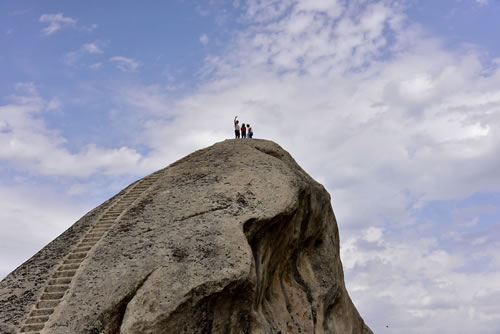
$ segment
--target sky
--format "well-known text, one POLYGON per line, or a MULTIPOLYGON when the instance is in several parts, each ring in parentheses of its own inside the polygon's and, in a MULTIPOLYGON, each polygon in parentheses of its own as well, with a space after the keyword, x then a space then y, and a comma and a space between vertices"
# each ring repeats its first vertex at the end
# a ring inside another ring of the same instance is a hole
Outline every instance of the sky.
POLYGON ((295 0, 119 1, 7 0, 0 2, 0 277, 4 277, 89 211, 132 182, 194 151, 233 136, 233 116, 252 125, 254 136, 275 141, 291 153, 298 163, 329 190, 340 230, 341 252, 347 288, 358 310, 375 333, 498 333, 500 329, 500 45, 500 0, 295 0))

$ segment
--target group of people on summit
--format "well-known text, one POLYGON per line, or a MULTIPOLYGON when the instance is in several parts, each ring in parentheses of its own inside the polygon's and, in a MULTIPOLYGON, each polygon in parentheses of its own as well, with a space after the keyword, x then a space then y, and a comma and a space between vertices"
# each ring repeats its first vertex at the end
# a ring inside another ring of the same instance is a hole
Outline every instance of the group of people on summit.
POLYGON ((252 138, 253 136, 253 131, 251 127, 247 122, 246 126, 244 122, 241 126, 240 128, 239 123, 239 121, 237 119, 238 116, 235 116, 234 121, 235 134, 235 138, 240 138, 240 130, 241 132, 241 138, 252 138))

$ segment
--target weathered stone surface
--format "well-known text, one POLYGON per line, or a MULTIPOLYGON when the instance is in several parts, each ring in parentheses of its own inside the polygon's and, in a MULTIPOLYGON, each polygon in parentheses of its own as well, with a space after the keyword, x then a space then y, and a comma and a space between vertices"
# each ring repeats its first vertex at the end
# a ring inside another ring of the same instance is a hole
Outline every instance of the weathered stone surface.
MULTIPOLYGON (((72 280, 71 285, 40 333, 120 333, 124 334, 171 333, 266 333, 371 333, 352 303, 345 288, 339 253, 338 231, 329 196, 325 189, 306 174, 286 152, 268 140, 226 140, 187 156, 160 172, 161 176, 118 220, 88 254, 72 280)), ((47 280, 72 246, 80 240, 109 203, 120 198, 126 190, 86 215, 70 229, 7 277, 0 284, 0 328, 6 333, 16 333, 40 296, 47 280)))

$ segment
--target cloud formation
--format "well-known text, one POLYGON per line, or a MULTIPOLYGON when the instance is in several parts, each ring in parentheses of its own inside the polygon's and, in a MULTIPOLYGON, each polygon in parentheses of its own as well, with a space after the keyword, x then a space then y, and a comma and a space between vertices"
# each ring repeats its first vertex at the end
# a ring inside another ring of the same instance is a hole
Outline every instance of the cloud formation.
POLYGON ((99 54, 104 52, 99 48, 99 46, 94 43, 87 43, 82 46, 82 48, 91 54, 99 54))
MULTIPOLYGON (((499 192, 500 146, 500 60, 485 65, 484 53, 469 44, 452 50, 421 27, 408 22, 404 7, 396 0, 353 1, 303 0, 250 0, 237 5, 244 13, 235 20, 246 24, 219 53, 207 57, 196 90, 179 95, 162 83, 143 85, 139 82, 116 83, 102 88, 113 98, 110 119, 120 125, 131 145, 107 150, 90 144, 72 153, 65 146, 66 139, 42 122, 44 113, 64 107, 58 101, 41 98, 33 85, 19 85, 25 92, 11 98, 9 104, 0 107, 0 159, 42 175, 77 176, 84 179, 71 187, 70 194, 84 193, 89 175, 141 174, 160 167, 194 150, 232 136, 232 118, 237 114, 243 122, 252 124, 256 137, 275 140, 288 150, 309 173, 328 188, 339 223, 342 255, 348 289, 362 315, 377 333, 387 328, 404 333, 494 333, 499 323, 497 302, 500 267, 498 226, 484 223, 482 216, 492 212, 498 216, 498 205, 457 207, 449 221, 427 216, 426 209, 431 204, 463 200, 477 193, 499 192), (146 148, 142 154, 130 147, 146 148)), ((123 72, 136 72, 141 63, 133 59, 117 56, 108 59, 123 72)), ((82 46, 81 52, 96 57, 102 49, 82 46)), ((99 69, 103 63, 94 61, 90 68, 99 69)))
MULTIPOLYGON (((64 55, 64 62, 68 65, 74 65, 81 58, 85 55, 87 54, 96 55, 104 53, 100 47, 95 43, 88 43, 84 44, 78 49, 74 51, 69 52, 64 55)), ((94 69, 91 64, 89 67, 94 69)))
POLYGON ((88 177, 96 173, 112 175, 135 173, 141 173, 139 165, 142 156, 133 149, 126 147, 111 149, 100 148, 90 143, 78 153, 71 153, 64 146, 66 140, 55 131, 48 128, 38 115, 60 107, 57 99, 48 102, 39 96, 36 87, 30 83, 26 84, 18 84, 18 90, 22 94, 9 97, 11 103, 0 106, 0 159, 16 166, 30 170, 42 175, 54 175, 88 177))
POLYGON ((134 59, 128 58, 121 56, 115 56, 109 59, 109 60, 115 64, 117 68, 124 72, 135 72, 140 65, 140 63, 134 59))
POLYGON ((153 151, 151 156, 186 153, 231 135, 231 120, 237 113, 243 123, 251 122, 256 136, 275 140, 291 152, 300 164, 331 191, 335 211, 339 220, 348 287, 364 317, 377 333, 388 325, 406 333, 454 333, 478 330, 482 333, 493 333, 499 320, 491 300, 486 300, 486 291, 500 291, 498 257, 489 246, 499 241, 485 238, 487 233, 471 234, 466 227, 455 229, 456 236, 445 233, 429 238, 427 227, 439 232, 440 222, 427 222, 419 213, 429 202, 465 199, 477 192, 499 191, 500 181, 496 174, 500 167, 499 111, 500 107, 500 71, 498 66, 485 70, 479 50, 465 46, 457 50, 449 50, 420 27, 406 21, 404 10, 397 1, 287 1, 262 0, 247 2, 243 20, 249 24, 220 55, 209 56, 202 72, 204 81, 198 91, 179 100, 158 97, 169 93, 160 87, 134 87, 131 91, 140 98, 121 99, 132 110, 158 110, 145 121, 141 141, 153 151), (483 280, 480 274, 463 271, 481 256, 492 264, 483 280), (465 241, 477 248, 477 253, 458 252, 465 241), (398 234, 388 232, 404 230, 398 234))
POLYGON ((44 35, 51 35, 56 32, 66 27, 75 26, 77 22, 77 20, 70 17, 65 17, 61 12, 56 14, 44 14, 40 16, 39 21, 43 23, 48 23, 48 26, 41 30, 44 35))
POLYGON ((65 193, 56 191, 36 182, 19 179, 14 182, 10 181, 3 182, 0 191, 0 220, 2 224, 2 233, 0 245, 0 280, 18 265, 30 257, 41 248, 66 229, 68 222, 74 221, 90 208, 87 204, 74 204, 65 193), (18 212, 23 212, 22 216, 18 212))
POLYGON ((101 68, 102 68, 103 64, 100 62, 96 63, 94 63, 90 65, 89 64, 89 68, 93 70, 97 70, 101 68))
POLYGON ((206 34, 202 34, 200 37, 200 41, 203 45, 207 45, 209 40, 208 36, 206 34))

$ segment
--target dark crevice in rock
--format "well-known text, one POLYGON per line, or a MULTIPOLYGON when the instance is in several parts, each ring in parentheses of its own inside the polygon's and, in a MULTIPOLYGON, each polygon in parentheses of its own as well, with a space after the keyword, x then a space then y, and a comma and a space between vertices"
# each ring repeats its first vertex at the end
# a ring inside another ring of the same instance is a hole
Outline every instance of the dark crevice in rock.
MULTIPOLYGON (((307 233, 310 223, 312 219, 311 214, 311 206, 310 202, 311 200, 310 191, 304 191, 299 195, 299 200, 304 204, 302 212, 303 216, 301 218, 302 221, 300 225, 300 238, 299 236, 300 245, 305 245, 306 247, 301 247, 298 249, 307 249, 307 245, 310 243, 311 238, 307 238, 307 233)), ((311 288, 309 286, 304 280, 301 275, 298 268, 299 268, 298 259, 299 252, 295 251, 292 257, 292 272, 294 277, 297 282, 302 288, 306 295, 309 303, 311 307, 311 311, 313 318, 314 325, 317 321, 317 311, 311 288)))
MULTIPOLYGON (((293 306, 289 300, 282 281, 283 275, 287 275, 294 280, 301 288, 306 296, 309 305, 313 323, 317 323, 317 309, 311 288, 302 276, 299 270, 299 255, 306 249, 313 246, 316 238, 320 236, 320 230, 312 236, 307 237, 309 226, 313 218, 311 214, 311 195, 310 188, 299 192, 297 209, 287 213, 283 213, 269 220, 250 219, 244 225, 244 231, 253 252, 257 282, 253 305, 253 309, 257 311, 262 304, 273 280, 273 276, 278 275, 282 294, 291 319, 295 322, 292 312, 293 306), (267 263, 263 262, 270 257, 274 259, 267 263), (298 235, 292 235, 297 228, 299 230, 298 235), (284 273, 285 269, 289 273, 284 273)), ((300 329, 299 323, 294 324, 300 329)), ((270 324, 272 319, 268 319, 270 324)))
POLYGON ((287 162, 283 160, 284 156, 284 155, 276 151, 271 149, 267 149, 263 147, 257 146, 254 147, 254 148, 259 151, 263 153, 273 157, 284 162, 287 162))
MULTIPOLYGON (((255 311, 262 302, 265 296, 265 283, 268 278, 263 271, 264 259, 265 254, 262 253, 266 251, 273 253, 275 249, 280 244, 280 240, 273 238, 272 245, 265 243, 272 241, 268 240, 270 235, 279 236, 280 233, 294 215, 295 211, 291 213, 283 213, 269 220, 265 220, 249 219, 244 225, 244 232, 251 248, 254 259, 256 275, 257 275, 257 284, 254 299, 254 307, 255 311)), ((271 273, 275 271, 276 262, 267 267, 267 272, 271 273)))
POLYGON ((121 300, 119 304, 115 306, 111 313, 108 317, 109 325, 104 327, 110 328, 105 333, 116 334, 120 334, 120 328, 124 318, 128 303, 133 299, 137 292, 144 284, 154 271, 152 271, 145 276, 137 285, 134 289, 121 300))
POLYGON ((174 221, 183 221, 194 217, 199 216, 212 212, 219 211, 227 209, 231 206, 231 204, 227 204, 229 205, 220 206, 203 211, 199 212, 186 216, 174 221))
POLYGON ((209 295, 201 299, 196 300, 201 296, 205 295, 207 287, 205 284, 198 287, 190 292, 190 297, 176 308, 168 317, 162 320, 160 326, 166 333, 187 334, 204 334, 219 333, 230 334, 234 333, 249 334, 251 325, 251 311, 249 306, 251 303, 248 292, 253 288, 247 281, 241 280, 231 282, 220 291, 209 295))
POLYGON ((292 320, 297 328, 300 328, 300 323, 294 318, 293 313, 293 307, 289 299, 289 297, 283 283, 283 276, 281 276, 280 279, 280 286, 281 292, 284 298, 287 310, 292 320))
POLYGON ((317 311, 315 306, 314 305, 314 301, 311 289, 308 285, 304 280, 298 269, 297 260, 296 254, 294 254, 294 258, 292 261, 292 265, 291 263, 290 268, 293 274, 293 277, 297 283, 301 286, 306 295, 308 301, 311 307, 311 313, 313 317, 313 322, 316 323, 317 321, 317 311))

